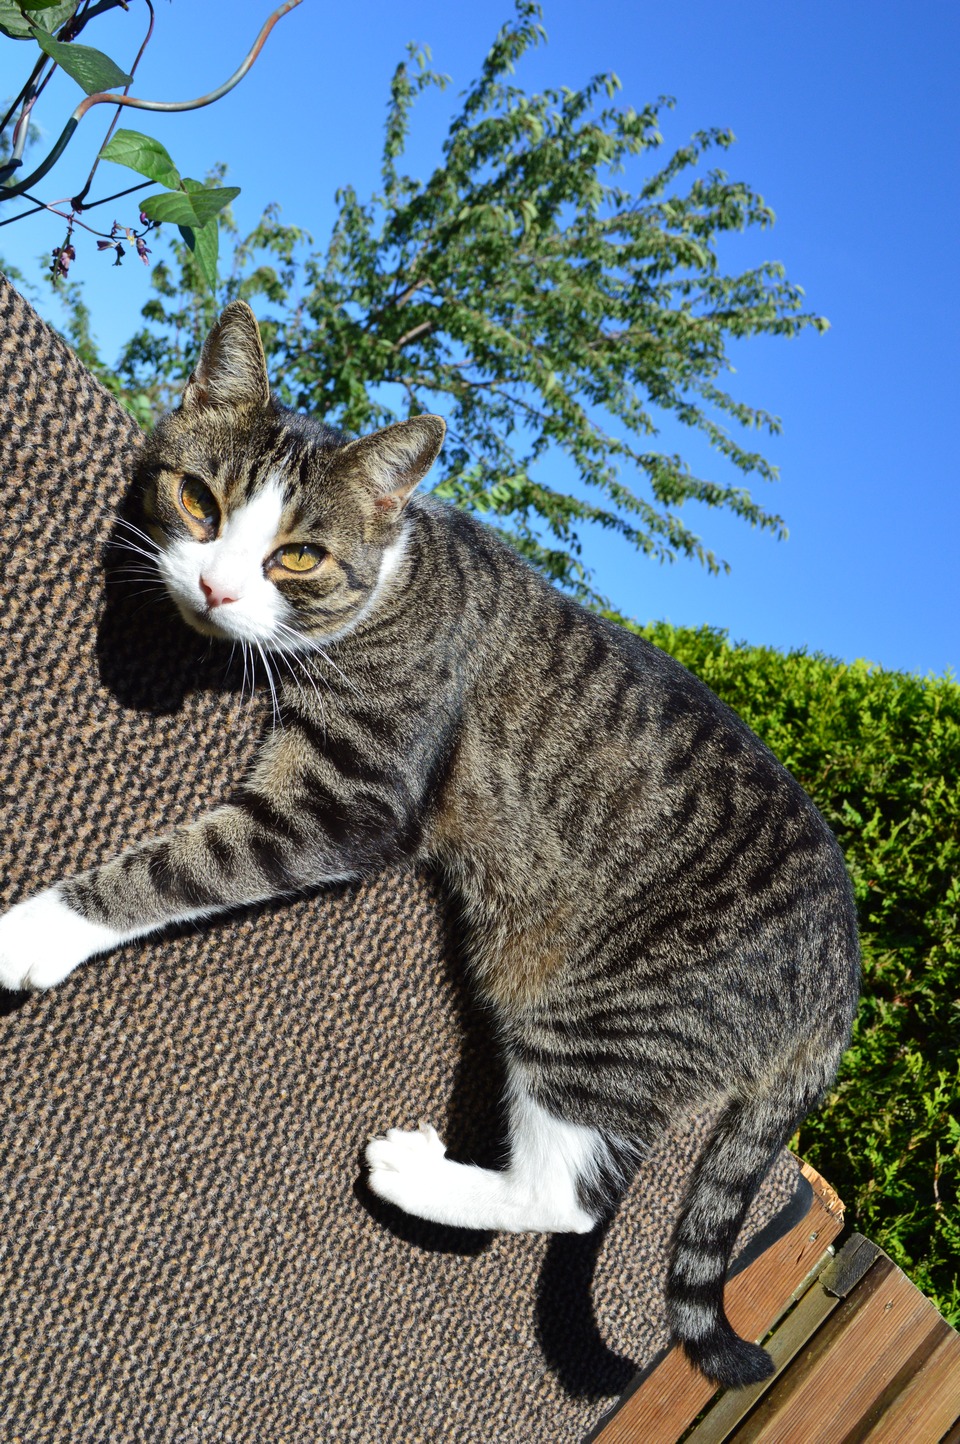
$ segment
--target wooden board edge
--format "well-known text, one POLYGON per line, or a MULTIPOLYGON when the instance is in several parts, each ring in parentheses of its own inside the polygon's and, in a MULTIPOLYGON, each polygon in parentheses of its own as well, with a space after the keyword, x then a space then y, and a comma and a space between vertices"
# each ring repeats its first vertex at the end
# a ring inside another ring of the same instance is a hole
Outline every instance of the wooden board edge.
POLYGON ((831 1215, 843 1218, 845 1210, 845 1206, 834 1188, 813 1166, 803 1159, 798 1159, 801 1173, 811 1185, 816 1196, 831 1215))

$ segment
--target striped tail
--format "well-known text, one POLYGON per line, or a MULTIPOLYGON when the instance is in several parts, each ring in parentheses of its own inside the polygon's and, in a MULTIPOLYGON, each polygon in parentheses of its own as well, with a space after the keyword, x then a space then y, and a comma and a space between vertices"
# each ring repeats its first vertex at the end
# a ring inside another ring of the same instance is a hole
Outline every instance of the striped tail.
POLYGON ((748 1208, 777 1151, 818 1100, 808 1092, 802 1101, 785 1089, 778 1097, 738 1098, 728 1103, 714 1128, 694 1172, 672 1242, 666 1291, 668 1319, 674 1340, 681 1344, 691 1361, 716 1383, 739 1388, 768 1378, 775 1368, 767 1351, 737 1335, 726 1316, 722 1297, 731 1254, 748 1208))

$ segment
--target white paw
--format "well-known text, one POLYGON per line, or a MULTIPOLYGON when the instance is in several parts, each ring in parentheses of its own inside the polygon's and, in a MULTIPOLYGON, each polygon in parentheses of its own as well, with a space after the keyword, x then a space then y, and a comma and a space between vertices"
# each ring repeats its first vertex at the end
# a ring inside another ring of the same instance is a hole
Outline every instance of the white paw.
POLYGON ((389 1129, 385 1136, 372 1139, 365 1149, 369 1185, 376 1194, 406 1211, 422 1217, 431 1216, 423 1210, 429 1203, 445 1170, 445 1148, 435 1129, 422 1122, 416 1131, 389 1129))
POLYGON ((121 937, 114 930, 89 921, 69 907, 62 898, 58 888, 52 887, 18 904, 0 918, 0 987, 12 990, 44 990, 59 983, 90 956, 116 946, 121 937))

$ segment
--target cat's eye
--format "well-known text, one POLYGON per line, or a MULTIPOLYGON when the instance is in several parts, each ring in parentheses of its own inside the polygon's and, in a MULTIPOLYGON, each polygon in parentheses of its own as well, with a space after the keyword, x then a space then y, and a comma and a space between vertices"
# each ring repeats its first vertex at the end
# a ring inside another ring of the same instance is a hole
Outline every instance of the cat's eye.
POLYGON ((274 565, 290 573, 303 574, 314 571, 326 555, 322 549, 311 544, 294 543, 279 548, 271 560, 274 565))
POLYGON ((186 476, 182 481, 179 494, 180 503, 186 513, 201 525, 206 533, 212 535, 216 532, 220 518, 220 508, 211 490, 205 483, 195 476, 186 476))

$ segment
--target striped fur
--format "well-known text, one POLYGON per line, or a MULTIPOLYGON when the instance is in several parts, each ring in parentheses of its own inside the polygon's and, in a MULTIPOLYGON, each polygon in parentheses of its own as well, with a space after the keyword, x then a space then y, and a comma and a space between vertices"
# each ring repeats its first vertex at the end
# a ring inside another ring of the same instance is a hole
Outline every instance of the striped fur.
MULTIPOLYGON (((368 1150, 371 1187, 407 1210, 481 1227, 582 1229, 603 1214, 639 1154, 679 1115, 714 1109, 719 1117, 694 1177, 674 1237, 667 1288, 671 1329, 711 1378, 741 1385, 769 1371, 768 1356, 733 1332, 723 1312, 723 1284, 743 1216, 774 1155, 829 1086, 848 1038, 860 977, 854 910, 840 851, 809 799, 763 745, 708 689, 657 648, 573 604, 524 564, 488 527, 413 491, 440 449, 442 422, 423 416, 355 442, 270 400, 255 321, 238 302, 226 310, 177 409, 146 442, 142 462, 144 541, 185 618, 201 632, 261 648, 277 688, 277 721, 251 773, 216 812, 61 884, 46 911, 61 930, 68 908, 91 936, 128 939, 169 923, 372 872, 399 860, 439 867, 460 904, 474 984, 498 1021, 511 1081, 512 1159, 501 1174, 450 1163, 435 1134, 391 1131, 368 1150), (237 523, 253 556, 243 615, 205 605, 200 581, 217 544, 179 501, 184 477, 199 477, 217 503, 220 533, 270 486, 277 495, 262 543, 237 523), (305 576, 278 571, 278 547, 315 546, 323 560, 305 576)), ((10 987, 58 981, 27 942, 26 902, 0 921, 0 980, 10 987)))

